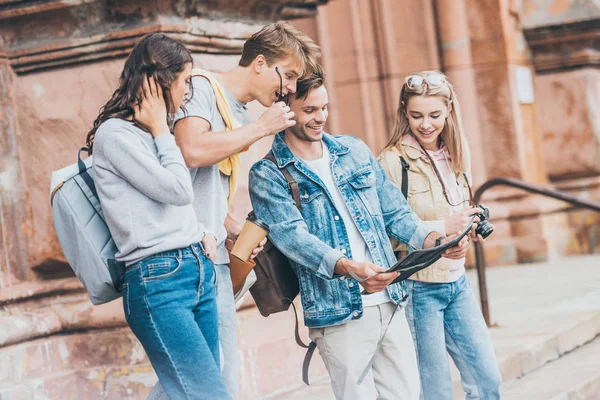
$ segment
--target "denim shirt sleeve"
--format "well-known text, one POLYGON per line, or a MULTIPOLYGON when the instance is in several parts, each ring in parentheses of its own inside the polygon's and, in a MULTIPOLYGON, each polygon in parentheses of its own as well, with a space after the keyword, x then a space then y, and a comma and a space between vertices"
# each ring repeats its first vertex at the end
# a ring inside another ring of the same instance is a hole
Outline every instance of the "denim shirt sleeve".
POLYGON ((429 225, 424 223, 412 210, 410 206, 402 194, 401 190, 388 179, 383 169, 373 156, 371 156, 371 162, 373 166, 376 178, 377 191, 388 236, 392 237, 403 243, 407 244, 411 250, 423 248, 425 239, 434 229, 429 225))
POLYGON ((249 177, 249 189, 251 202, 257 218, 269 226, 269 240, 285 255, 290 259, 314 272, 316 276, 325 279, 332 279, 334 275, 334 267, 338 260, 344 256, 340 250, 331 247, 309 232, 308 227, 288 190, 287 182, 283 175, 271 161, 260 161, 252 167, 249 177))

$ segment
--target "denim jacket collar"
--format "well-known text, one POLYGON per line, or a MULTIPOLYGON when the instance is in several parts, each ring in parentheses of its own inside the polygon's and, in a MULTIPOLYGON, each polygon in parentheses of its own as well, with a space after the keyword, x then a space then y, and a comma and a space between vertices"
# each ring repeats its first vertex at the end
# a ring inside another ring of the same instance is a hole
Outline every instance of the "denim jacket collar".
MULTIPOLYGON (((296 162, 298 159, 292 152, 284 141, 285 130, 276 135, 272 146, 272 150, 277 162, 278 167, 282 168, 293 162, 296 162)), ((343 144, 334 137, 324 132, 323 135, 323 140, 333 158, 337 158, 338 155, 346 154, 349 152, 349 148, 343 144)))

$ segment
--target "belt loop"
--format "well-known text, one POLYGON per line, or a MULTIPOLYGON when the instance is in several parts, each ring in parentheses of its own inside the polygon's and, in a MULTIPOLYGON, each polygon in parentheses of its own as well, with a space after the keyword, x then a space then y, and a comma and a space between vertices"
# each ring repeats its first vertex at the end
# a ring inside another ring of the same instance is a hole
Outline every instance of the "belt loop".
POLYGON ((183 258, 183 254, 182 249, 177 249, 178 253, 178 258, 181 260, 183 258))

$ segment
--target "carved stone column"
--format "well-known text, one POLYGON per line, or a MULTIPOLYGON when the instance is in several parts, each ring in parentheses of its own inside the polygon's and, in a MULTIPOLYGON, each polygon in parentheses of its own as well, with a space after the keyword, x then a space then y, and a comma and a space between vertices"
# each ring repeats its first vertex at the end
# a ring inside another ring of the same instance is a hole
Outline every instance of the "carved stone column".
MULTIPOLYGON (((485 158, 484 168, 488 179, 500 176, 509 176, 536 183, 547 183, 547 175, 543 161, 534 87, 534 72, 530 50, 524 37, 521 25, 525 4, 517 0, 508 1, 488 0, 481 1, 467 0, 466 12, 468 16, 472 58, 477 93, 481 151, 485 158)), ((555 201, 529 196, 520 191, 499 188, 493 190, 484 196, 484 203, 491 203, 494 218, 502 228, 492 236, 486 245, 486 259, 495 264, 540 261, 562 252, 568 239, 559 233, 566 223, 564 216, 554 215, 557 205, 555 201)))
MULTIPOLYGON (((587 198, 600 199, 600 6, 597 2, 581 1, 547 1, 526 1, 523 22, 524 33, 533 55, 533 64, 536 70, 535 87, 545 166, 550 180, 555 187, 587 198)), ((570 234, 566 253, 592 253, 600 251, 600 216, 592 211, 567 212, 568 222, 564 229, 570 234)))
POLYGON ((393 128, 400 90, 405 76, 411 72, 423 69, 440 69, 433 9, 429 1, 417 2, 410 0, 349 0, 332 2, 319 9, 319 13, 313 20, 302 20, 299 26, 308 31, 314 31, 323 50, 322 62, 326 73, 330 105, 330 115, 327 129, 335 134, 346 134, 358 137, 365 141, 376 155, 387 144, 393 128))
POLYGON ((0 290, 24 280, 30 275, 27 265, 28 237, 31 230, 30 211, 25 190, 23 186, 22 167, 17 144, 17 108, 15 102, 15 87, 16 77, 8 61, 6 54, 0 49, 0 290))

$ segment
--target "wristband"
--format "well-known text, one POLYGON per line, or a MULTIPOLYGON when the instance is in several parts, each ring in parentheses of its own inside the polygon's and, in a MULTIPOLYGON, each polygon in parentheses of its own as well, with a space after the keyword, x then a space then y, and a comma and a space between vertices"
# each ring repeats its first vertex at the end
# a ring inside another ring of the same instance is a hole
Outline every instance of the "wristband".
POLYGON ((368 278, 361 278, 353 272, 349 272, 349 275, 358 282, 361 283, 365 282, 368 278))
POLYGON ((445 239, 445 236, 438 236, 440 237, 436 238, 435 243, 435 247, 441 246, 440 245, 442 240, 445 239))

